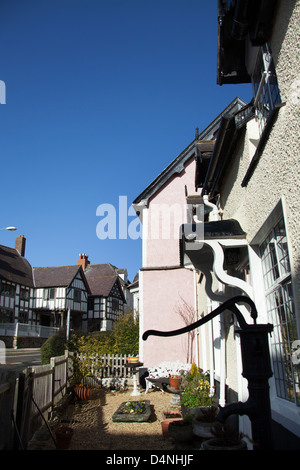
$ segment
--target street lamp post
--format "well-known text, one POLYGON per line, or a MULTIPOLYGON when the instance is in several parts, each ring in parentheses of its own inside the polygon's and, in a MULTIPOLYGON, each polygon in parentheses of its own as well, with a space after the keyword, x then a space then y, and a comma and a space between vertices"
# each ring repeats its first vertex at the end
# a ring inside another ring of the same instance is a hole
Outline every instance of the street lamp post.
POLYGON ((15 231, 17 230, 17 228, 12 226, 8 226, 10 227, 1 228, 0 230, 4 230, 15 231))

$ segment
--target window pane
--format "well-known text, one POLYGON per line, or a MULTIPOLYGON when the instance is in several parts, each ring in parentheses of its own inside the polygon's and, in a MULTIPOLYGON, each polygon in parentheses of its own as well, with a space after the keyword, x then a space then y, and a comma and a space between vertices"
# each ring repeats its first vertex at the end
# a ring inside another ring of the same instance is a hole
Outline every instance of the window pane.
POLYGON ((54 298, 55 300, 55 294, 56 290, 55 288, 51 288, 49 292, 49 299, 53 300, 54 298))
POLYGON ((281 274, 282 275, 286 274, 290 272, 290 268, 289 261, 287 243, 287 239, 284 226, 283 224, 283 220, 281 220, 277 225, 274 230, 276 238, 277 246, 277 250, 279 262, 279 266, 281 274))
POLYGON ((81 291, 78 289, 74 289, 74 301, 76 302, 80 302, 81 300, 81 291))
POLYGON ((299 378, 300 372, 299 365, 293 364, 292 358, 293 342, 298 339, 298 334, 293 294, 293 290, 291 280, 286 277, 290 272, 290 267, 286 233, 283 219, 281 219, 260 247, 265 287, 268 292, 266 299, 269 321, 273 324, 274 328, 271 339, 271 355, 277 394, 281 398, 294 402, 300 405, 299 384, 299 378))

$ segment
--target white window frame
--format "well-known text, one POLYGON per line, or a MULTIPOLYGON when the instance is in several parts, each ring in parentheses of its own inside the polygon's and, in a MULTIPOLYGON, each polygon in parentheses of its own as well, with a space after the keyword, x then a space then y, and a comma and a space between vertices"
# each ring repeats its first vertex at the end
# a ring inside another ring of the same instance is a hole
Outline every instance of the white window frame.
POLYGON ((56 288, 45 288, 43 292, 43 300, 47 301, 50 300, 55 300, 56 298, 56 288))
POLYGON ((276 392, 278 397, 295 403, 300 407, 299 382, 297 371, 292 362, 292 345, 294 341, 298 340, 297 324, 296 313, 288 251, 287 245, 285 252, 280 248, 280 237, 278 234, 278 226, 284 231, 286 239, 286 231, 283 216, 273 228, 272 228, 264 242, 260 245, 262 264, 264 275, 265 292, 267 307, 268 319, 274 326, 271 342, 271 356, 273 367, 274 378, 276 385, 276 392))
MULTIPOLYGON (((250 252, 254 253, 252 257, 255 261, 255 273, 253 270, 255 284, 254 289, 255 299, 259 312, 258 322, 262 323, 271 322, 267 316, 267 309, 265 295, 266 293, 263 287, 263 280, 262 267, 259 255, 259 247, 282 216, 285 223, 288 249, 290 254, 290 247, 286 213, 286 200, 282 196, 250 243, 250 252)), ((274 376, 269 380, 270 388, 270 396, 272 412, 272 418, 300 438, 300 428, 299 424, 300 410, 295 403, 277 396, 274 376)), ((295 271, 293 264, 293 260, 290 256, 291 275, 290 276, 294 297, 296 300, 293 282, 293 274, 295 271)), ((280 281, 284 282, 289 279, 289 275, 281 277, 280 281)), ((300 334, 299 319, 299 313, 296 319, 298 327, 298 335, 300 334)), ((272 337, 269 337, 271 357, 272 356, 271 347, 272 337)), ((299 309, 299 304, 294 307, 299 309)))

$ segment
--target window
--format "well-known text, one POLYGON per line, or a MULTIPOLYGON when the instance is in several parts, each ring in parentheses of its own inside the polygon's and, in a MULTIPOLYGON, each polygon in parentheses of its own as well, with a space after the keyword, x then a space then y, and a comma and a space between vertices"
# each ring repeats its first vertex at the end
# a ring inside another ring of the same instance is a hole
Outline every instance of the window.
POLYGON ((88 299, 88 310, 94 310, 94 298, 90 297, 88 299))
POLYGON ((13 298, 15 297, 16 290, 15 286, 10 284, 2 283, 1 286, 1 295, 2 295, 13 298))
POLYGON ((260 132, 261 134, 268 119, 276 104, 279 104, 281 101, 274 64, 268 44, 267 43, 260 47, 258 53, 252 77, 252 82, 254 97, 254 105, 256 109, 256 115, 258 119, 260 132))
POLYGON ((24 324, 28 324, 28 321, 29 313, 24 311, 20 311, 22 312, 19 312, 19 319, 18 317, 19 322, 24 324))
POLYGON ((112 299, 112 310, 117 311, 119 310, 119 301, 116 299, 112 299))
POLYGON ((81 300, 81 291, 78 289, 74 289, 74 302, 80 302, 81 300))
POLYGON ((54 300, 56 296, 56 289, 54 288, 50 288, 48 289, 44 289, 43 296, 43 300, 54 300))
POLYGON ((277 396, 295 403, 300 407, 300 398, 299 365, 295 365, 292 360, 293 344, 298 338, 297 323, 293 295, 286 232, 283 218, 281 218, 268 235, 260 247, 263 271, 265 292, 269 322, 273 324, 274 328, 271 338, 271 356, 273 363, 273 369, 276 386, 277 396))
POLYGON ((25 300, 23 301, 29 300, 29 290, 27 289, 21 288, 20 293, 20 300, 25 300))
POLYGON ((0 323, 13 323, 14 321, 14 316, 12 311, 4 308, 1 308, 0 311, 0 323))

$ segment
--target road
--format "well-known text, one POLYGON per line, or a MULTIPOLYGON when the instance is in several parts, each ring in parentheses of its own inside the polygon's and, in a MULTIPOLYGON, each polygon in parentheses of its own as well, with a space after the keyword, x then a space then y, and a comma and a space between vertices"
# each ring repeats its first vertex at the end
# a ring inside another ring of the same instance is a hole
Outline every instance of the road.
POLYGON ((27 367, 37 365, 41 365, 40 348, 12 349, 8 348, 1 351, 0 358, 0 368, 7 368, 15 370, 22 370, 27 367))

